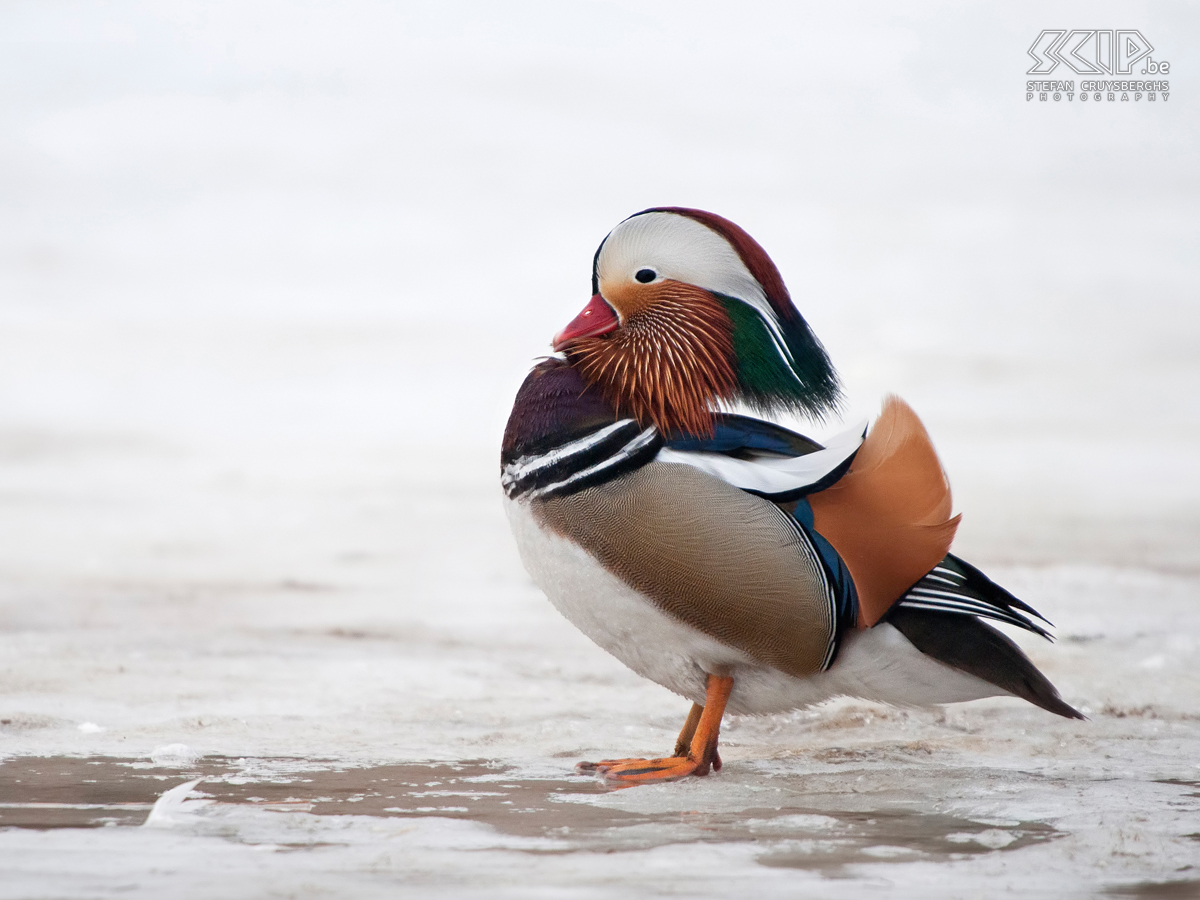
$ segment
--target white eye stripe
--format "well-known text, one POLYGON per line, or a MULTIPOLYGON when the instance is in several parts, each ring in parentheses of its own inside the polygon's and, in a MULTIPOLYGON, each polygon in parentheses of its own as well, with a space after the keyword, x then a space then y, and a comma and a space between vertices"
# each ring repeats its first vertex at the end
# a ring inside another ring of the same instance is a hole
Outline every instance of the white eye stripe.
POLYGON ((606 238, 595 262, 599 282, 623 280, 645 269, 653 270, 658 278, 677 280, 741 301, 755 311, 763 322, 776 352, 794 377, 794 359, 786 340, 778 317, 758 282, 726 239, 712 229, 689 217, 673 213, 658 212, 637 215, 619 224, 606 238))
POLYGON ((597 273, 601 281, 619 279, 643 269, 652 269, 659 277, 677 280, 748 301, 757 295, 765 302, 762 290, 730 244, 712 229, 690 218, 672 213, 648 213, 625 220, 608 235, 597 259, 597 273))

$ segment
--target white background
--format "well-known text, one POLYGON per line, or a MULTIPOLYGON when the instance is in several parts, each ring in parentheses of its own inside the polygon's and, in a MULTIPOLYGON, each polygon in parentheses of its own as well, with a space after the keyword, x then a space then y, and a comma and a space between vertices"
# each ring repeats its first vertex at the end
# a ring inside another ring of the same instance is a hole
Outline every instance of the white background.
MULTIPOLYGON (((585 3, 5 4, 0 10, 0 713, 0 753, 143 755, 174 740, 211 754, 374 760, 488 758, 570 767, 554 753, 658 752, 687 705, 626 673, 558 619, 522 574, 499 507, 498 440, 515 386, 555 332, 587 302, 593 249, 619 219, 651 205, 713 209, 745 226, 769 251, 846 381, 848 418, 873 413, 884 393, 899 392, 921 414, 944 458, 964 520, 957 548, 1058 622, 1062 643, 1028 649, 1093 723, 1069 727, 1004 700, 953 711, 998 741, 1026 728, 997 766, 1028 768, 1048 753, 1033 735, 1063 732, 1064 797, 1091 796, 1071 779, 1104 758, 1127 759, 1129 778, 1196 778, 1200 537, 1200 174, 1196 8, 1188 3, 864 4, 585 3), (1044 28, 1138 28, 1171 66, 1169 102, 1026 102, 1027 49, 1044 28), (1157 769, 1141 770, 1152 735, 1157 769)), ((804 761, 809 744, 890 741, 888 731, 812 737, 794 719, 729 733, 729 759, 804 761)), ((1179 828, 1098 879, 1168 879, 1190 849, 1179 828)), ((1121 842, 1107 830, 1044 850, 1073 885, 1121 842)), ((64 891, 36 853, 20 852, 30 868, 20 890, 64 891)), ((905 738, 935 740, 932 715, 903 722, 905 738)), ((1124 794, 1080 819, 1093 825, 1129 806, 1124 794)), ((596 885, 603 879, 587 866, 553 884, 596 885)), ((968 866, 945 876, 961 886, 980 874, 968 866)), ((991 873, 1014 878, 1029 865, 1012 861, 991 873)), ((1037 812, 1047 822, 1083 799, 1037 812)))

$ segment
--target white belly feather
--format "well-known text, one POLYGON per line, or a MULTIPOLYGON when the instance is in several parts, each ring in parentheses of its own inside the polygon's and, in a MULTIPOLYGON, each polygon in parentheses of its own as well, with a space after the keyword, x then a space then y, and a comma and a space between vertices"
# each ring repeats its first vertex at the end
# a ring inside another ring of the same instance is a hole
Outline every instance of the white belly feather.
POLYGON ((585 549, 539 525, 530 510, 529 501, 504 499, 506 509, 524 566, 555 607, 588 637, 635 672, 694 702, 704 703, 707 673, 730 673, 735 680, 728 707, 732 713, 765 714, 800 708, 845 695, 905 706, 921 706, 964 701, 1006 693, 998 687, 936 661, 917 650, 897 629, 886 623, 845 635, 832 668, 807 678, 791 677, 722 643, 660 610, 651 600, 602 567, 585 549))

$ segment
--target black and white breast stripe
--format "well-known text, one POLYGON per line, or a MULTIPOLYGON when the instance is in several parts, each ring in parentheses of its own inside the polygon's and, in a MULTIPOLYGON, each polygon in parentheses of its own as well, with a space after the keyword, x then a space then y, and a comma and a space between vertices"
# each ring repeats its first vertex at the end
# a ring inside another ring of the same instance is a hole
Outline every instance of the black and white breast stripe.
POLYGON ((641 430, 633 419, 625 419, 541 454, 522 456, 502 468, 501 483, 509 499, 531 499, 565 495, 602 483, 621 474, 638 468, 653 459, 663 444, 663 439, 653 426, 641 430))
POLYGON ((819 582, 821 595, 826 599, 828 606, 828 640, 827 647, 820 670, 825 671, 831 666, 836 656, 840 639, 838 600, 836 591, 828 571, 808 531, 793 517, 780 510, 780 515, 797 537, 797 545, 806 565, 816 576, 819 582))
POLYGON ((835 594, 827 572, 810 537, 799 525, 793 517, 786 516, 789 523, 798 535, 805 562, 817 576, 820 582, 822 595, 826 598, 828 606, 828 627, 829 633, 826 653, 823 659, 820 671, 826 671, 834 660, 838 646, 838 612, 835 594))

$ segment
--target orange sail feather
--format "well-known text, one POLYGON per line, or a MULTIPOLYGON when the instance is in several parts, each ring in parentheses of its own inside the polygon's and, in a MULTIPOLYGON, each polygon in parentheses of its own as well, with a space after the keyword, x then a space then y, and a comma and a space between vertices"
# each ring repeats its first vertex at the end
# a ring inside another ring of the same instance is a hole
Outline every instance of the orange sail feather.
POLYGON ((844 559, 858 591, 860 628, 873 626, 911 586, 938 564, 948 552, 961 516, 950 517, 952 506, 950 486, 926 430, 910 406, 896 396, 886 397, 881 415, 868 434, 847 475, 829 489, 810 496, 816 530, 827 539, 844 559))

